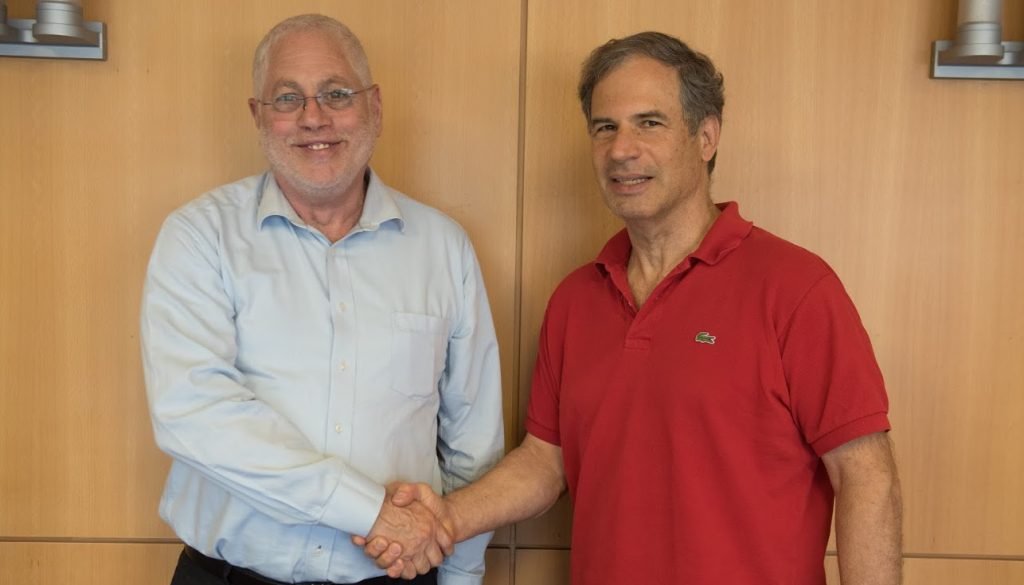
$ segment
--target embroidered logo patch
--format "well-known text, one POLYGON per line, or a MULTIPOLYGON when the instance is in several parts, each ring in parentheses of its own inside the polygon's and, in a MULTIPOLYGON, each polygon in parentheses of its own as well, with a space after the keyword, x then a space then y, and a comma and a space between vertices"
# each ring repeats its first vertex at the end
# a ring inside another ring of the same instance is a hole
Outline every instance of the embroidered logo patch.
POLYGON ((709 332, 700 332, 695 336, 695 341, 699 343, 711 344, 715 344, 716 336, 709 335, 709 332))

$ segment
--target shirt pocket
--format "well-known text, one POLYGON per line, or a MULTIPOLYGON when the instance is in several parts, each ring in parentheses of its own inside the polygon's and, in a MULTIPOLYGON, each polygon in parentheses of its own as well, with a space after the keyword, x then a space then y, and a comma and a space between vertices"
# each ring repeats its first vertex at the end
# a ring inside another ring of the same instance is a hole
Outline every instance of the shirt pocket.
POLYGON ((446 357, 447 324, 443 318, 422 314, 395 312, 393 316, 391 365, 394 390, 409 397, 426 398, 437 392, 439 381, 443 371, 446 357))

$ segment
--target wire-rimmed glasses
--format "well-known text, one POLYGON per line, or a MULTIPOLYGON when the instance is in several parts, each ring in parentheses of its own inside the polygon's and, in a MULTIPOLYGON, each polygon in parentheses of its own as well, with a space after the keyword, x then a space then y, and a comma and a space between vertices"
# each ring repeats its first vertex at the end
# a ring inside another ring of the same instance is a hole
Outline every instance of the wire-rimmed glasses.
POLYGON ((341 111, 350 107, 354 101, 354 96, 374 88, 376 83, 362 89, 338 88, 321 92, 311 96, 304 96, 295 92, 286 93, 276 96, 272 101, 266 102, 256 100, 259 104, 272 107, 274 111, 282 114, 293 113, 301 109, 305 110, 308 99, 315 99, 321 108, 327 107, 335 111, 341 111))

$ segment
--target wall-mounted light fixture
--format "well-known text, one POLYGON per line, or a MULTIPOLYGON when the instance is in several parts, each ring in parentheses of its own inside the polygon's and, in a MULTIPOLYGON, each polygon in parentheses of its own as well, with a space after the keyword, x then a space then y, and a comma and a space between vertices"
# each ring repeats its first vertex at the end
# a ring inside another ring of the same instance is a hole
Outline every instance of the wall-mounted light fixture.
POLYGON ((14 39, 16 34, 12 28, 7 25, 7 13, 6 0, 0 0, 0 42, 8 42, 9 39, 14 39))
POLYGON ((36 5, 36 19, 7 19, 6 0, 0 0, 0 56, 106 60, 106 30, 103 22, 83 22, 83 10, 79 0, 39 0, 36 5))
POLYGON ((959 0, 957 37, 955 41, 940 40, 933 43, 932 60, 932 78, 1024 79, 1024 42, 1002 42, 1002 0, 959 0))

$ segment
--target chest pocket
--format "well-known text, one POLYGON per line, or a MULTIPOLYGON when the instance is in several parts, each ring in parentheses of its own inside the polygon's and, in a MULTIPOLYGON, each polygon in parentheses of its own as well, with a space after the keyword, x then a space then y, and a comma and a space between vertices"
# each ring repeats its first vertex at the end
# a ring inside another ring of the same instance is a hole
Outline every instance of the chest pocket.
POLYGON ((446 358, 447 338, 447 324, 444 319, 429 315, 395 312, 393 316, 391 361, 393 390, 410 397, 425 398, 437 392, 437 386, 443 371, 446 358))

